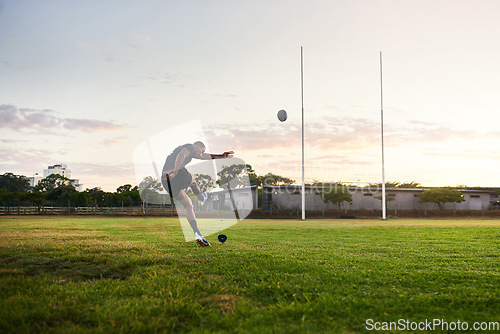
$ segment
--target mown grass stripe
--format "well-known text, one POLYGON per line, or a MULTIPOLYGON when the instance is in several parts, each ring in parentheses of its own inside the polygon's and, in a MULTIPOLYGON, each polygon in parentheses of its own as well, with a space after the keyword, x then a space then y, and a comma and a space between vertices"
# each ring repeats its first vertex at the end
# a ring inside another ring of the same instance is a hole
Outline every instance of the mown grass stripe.
POLYGON ((202 248, 192 242, 186 243, 177 220, 166 218, 46 217, 15 218, 2 217, 0 224, 0 327, 5 332, 159 332, 240 333, 365 332, 365 321, 369 318, 381 321, 396 321, 401 318, 415 321, 438 318, 454 321, 499 321, 500 305, 498 258, 500 254, 500 220, 348 220, 313 220, 304 222, 295 220, 246 220, 225 231, 229 241, 219 244, 214 236, 208 237, 214 247, 202 248))

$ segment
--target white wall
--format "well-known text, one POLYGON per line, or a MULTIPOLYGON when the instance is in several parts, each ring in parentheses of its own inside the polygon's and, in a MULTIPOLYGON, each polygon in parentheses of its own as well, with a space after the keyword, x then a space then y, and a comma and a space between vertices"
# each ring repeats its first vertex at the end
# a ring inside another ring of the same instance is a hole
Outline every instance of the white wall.
MULTIPOLYGON (((263 190, 263 208, 267 204, 266 197, 271 196, 272 210, 292 210, 301 208, 301 186, 265 186, 263 190)), ((387 206, 388 210, 433 210, 437 209, 436 204, 430 203, 420 203, 420 197, 417 195, 427 189, 387 189, 385 194, 394 196, 396 200, 388 201, 387 206)), ((382 201, 376 198, 382 195, 381 189, 373 188, 349 188, 348 190, 352 197, 352 205, 344 202, 341 207, 342 209, 355 210, 382 210, 382 201)), ((465 202, 459 203, 447 203, 445 207, 449 210, 485 210, 489 208, 490 198, 490 193, 486 191, 462 190, 464 196, 465 202)), ((306 210, 313 211, 329 210, 339 208, 331 203, 324 203, 321 195, 323 188, 319 187, 306 187, 306 210)))

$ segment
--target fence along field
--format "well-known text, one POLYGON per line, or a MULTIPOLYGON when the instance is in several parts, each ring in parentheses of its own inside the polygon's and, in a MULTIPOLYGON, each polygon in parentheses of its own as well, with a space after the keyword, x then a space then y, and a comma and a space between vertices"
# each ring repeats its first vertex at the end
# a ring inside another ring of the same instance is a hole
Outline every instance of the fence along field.
MULTIPOLYGON (((156 215, 168 217, 176 216, 175 208, 167 206, 145 205, 147 206, 99 207, 60 207, 56 206, 26 207, 7 207, 0 207, 0 216, 19 215, 104 215, 108 214, 140 216, 156 215)), ((387 214, 389 219, 406 218, 450 218, 481 217, 500 218, 500 210, 497 206, 489 210, 406 210, 388 209, 387 214)), ((332 218, 371 218, 377 219, 381 217, 381 210, 343 210, 307 211, 307 218, 313 219, 332 218)), ((268 210, 256 209, 251 212, 249 218, 265 218, 288 219, 299 218, 299 209, 291 210, 268 210)))
POLYGON ((185 242, 177 219, 161 217, 59 216, 18 216, 0 217, 0 327, 6 332, 153 332, 288 333, 292 332, 357 333, 365 332, 368 318, 376 322, 391 322, 403 319, 413 322, 436 319, 455 322, 498 324, 500 311, 499 260, 500 254, 500 220, 487 219, 447 220, 311 220, 307 221, 270 219, 245 220, 224 231, 229 240, 222 244, 218 243, 215 236, 207 236, 214 246, 202 249, 193 242, 185 242))
POLYGON ((56 214, 102 214, 106 213, 129 214, 163 213, 168 216, 172 213, 173 209, 167 206, 160 206, 149 205, 145 206, 103 207, 66 207, 50 206, 32 207, 34 206, 26 207, 0 207, 0 215, 33 215, 56 214))

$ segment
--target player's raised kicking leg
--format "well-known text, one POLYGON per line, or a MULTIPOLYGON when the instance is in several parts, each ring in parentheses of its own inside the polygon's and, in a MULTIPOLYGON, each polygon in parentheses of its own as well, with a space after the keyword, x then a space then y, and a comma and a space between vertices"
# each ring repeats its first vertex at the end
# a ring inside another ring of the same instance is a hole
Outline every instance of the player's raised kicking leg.
POLYGON ((175 198, 182 204, 186 211, 186 217, 190 225, 193 230, 195 235, 195 239, 197 243, 203 246, 212 246, 202 235, 197 225, 196 218, 194 211, 194 207, 191 200, 184 190, 183 188, 175 198))

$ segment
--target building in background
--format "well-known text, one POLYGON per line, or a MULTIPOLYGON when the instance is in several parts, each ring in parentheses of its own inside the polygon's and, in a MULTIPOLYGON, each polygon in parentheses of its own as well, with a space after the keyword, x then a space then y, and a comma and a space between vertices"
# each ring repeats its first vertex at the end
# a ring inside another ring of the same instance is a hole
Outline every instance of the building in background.
POLYGON ((33 189, 40 181, 43 177, 38 174, 40 173, 34 173, 33 176, 29 177, 26 177, 26 178, 29 182, 31 189, 33 189))
POLYGON ((48 166, 47 169, 44 169, 43 174, 43 178, 45 178, 53 174, 58 174, 65 177, 69 179, 71 178, 71 171, 68 169, 66 164, 57 164, 52 166, 48 166))
MULTIPOLYGON (((262 208, 265 210, 296 210, 301 207, 301 190, 300 186, 274 186, 264 185, 263 192, 262 208)), ((419 195, 429 188, 397 188, 395 189, 387 189, 386 195, 392 198, 387 204, 387 210, 437 210, 436 204, 432 203, 421 203, 419 195)), ((382 193, 380 188, 360 188, 344 187, 352 195, 352 204, 345 202, 340 206, 344 210, 381 210, 381 203, 382 193)), ((459 190, 462 194, 465 201, 461 203, 446 203, 445 209, 450 210, 486 210, 490 209, 491 190, 459 190)), ((339 207, 331 203, 325 203, 322 196, 323 191, 332 191, 337 188, 328 188, 317 186, 306 186, 306 210, 311 211, 334 210, 339 207)))
POLYGON ((57 164, 52 166, 48 166, 47 169, 43 169, 43 177, 39 176, 38 173, 33 174, 33 177, 27 177, 32 187, 36 186, 42 179, 47 177, 53 174, 57 174, 68 178, 77 191, 83 191, 83 186, 78 179, 71 179, 71 172, 68 168, 66 164, 60 163, 62 164, 57 164))

